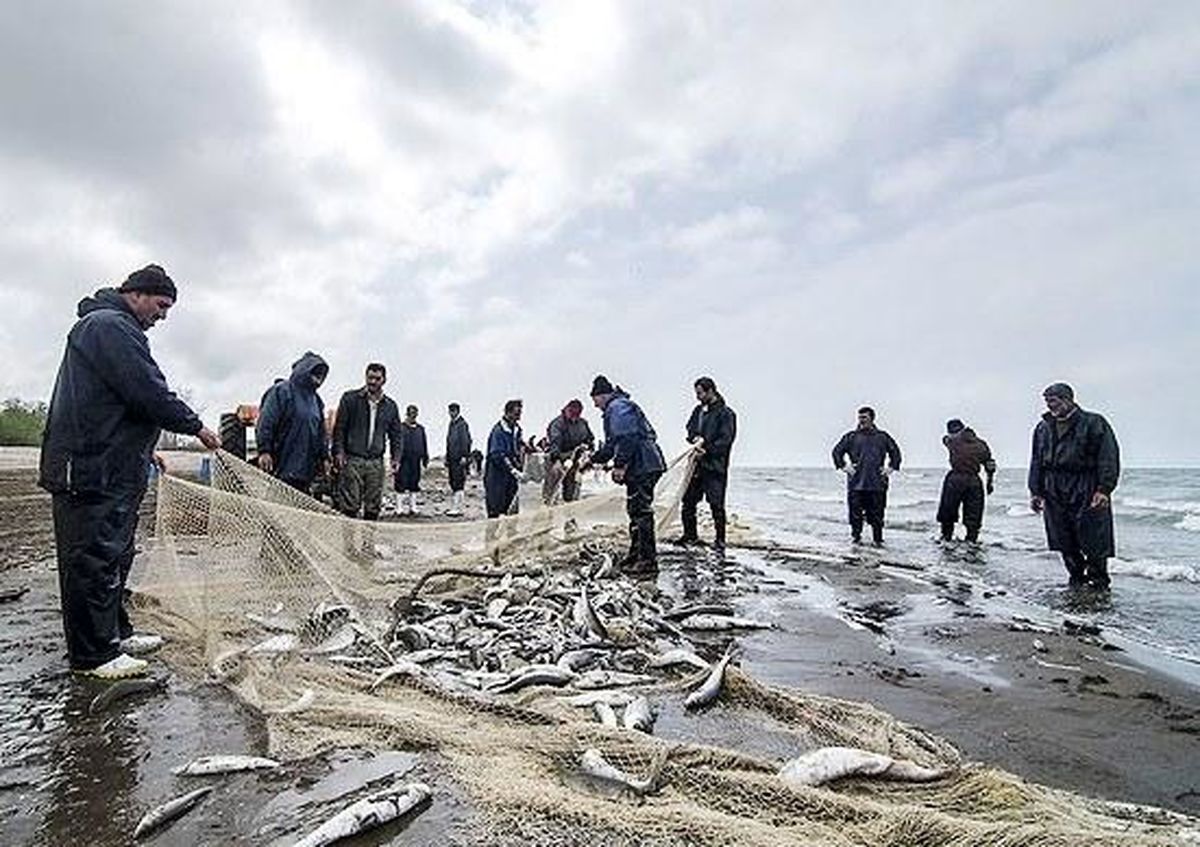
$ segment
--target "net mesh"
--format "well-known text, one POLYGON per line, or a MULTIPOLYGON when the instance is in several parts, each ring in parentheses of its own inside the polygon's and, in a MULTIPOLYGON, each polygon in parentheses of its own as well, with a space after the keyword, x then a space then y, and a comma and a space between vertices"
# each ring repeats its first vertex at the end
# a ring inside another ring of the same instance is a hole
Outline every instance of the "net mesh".
MULTIPOLYGON (((696 717, 681 705, 706 672, 654 670, 649 657, 688 643, 671 619, 670 599, 622 576, 610 566, 627 539, 623 488, 602 486, 579 502, 532 509, 492 521, 370 523, 348 519, 224 452, 213 458, 211 486, 165 475, 158 483, 154 535, 134 573, 141 619, 170 636, 166 657, 178 670, 222 682, 265 717, 272 755, 292 758, 348 745, 429 751, 464 794, 474 812, 462 843, 493 845, 1004 845, 1143 845, 1181 843, 1195 823, 1169 812, 1090 799, 1026 782, 1008 773, 963 761, 952 745, 867 705, 762 684, 731 664, 719 705, 696 717), (923 784, 853 777, 813 788, 784 782, 777 773, 783 760, 825 745, 856 747, 946 771, 945 778, 923 784), (604 690, 646 695, 659 712, 655 735, 605 726, 568 698, 614 682, 635 683, 604 690), (652 783, 647 792, 587 775, 580 763, 589 748, 633 779, 652 783), (489 689, 560 660, 577 669, 568 681, 548 679, 504 694, 489 689), (580 599, 585 589, 607 632, 602 642, 589 628, 580 599)), ((674 463, 658 486, 656 509, 660 530, 672 527, 692 468, 686 456, 674 463)))

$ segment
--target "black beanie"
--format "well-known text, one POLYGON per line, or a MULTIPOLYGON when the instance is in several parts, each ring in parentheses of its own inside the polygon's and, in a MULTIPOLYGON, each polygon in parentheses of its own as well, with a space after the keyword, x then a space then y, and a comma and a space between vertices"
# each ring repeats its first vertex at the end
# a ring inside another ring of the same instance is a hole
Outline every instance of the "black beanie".
POLYGON ((1052 384, 1045 389, 1043 393, 1043 397, 1056 397, 1070 402, 1074 401, 1073 389, 1068 384, 1059 382, 1052 384))
POLYGON ((946 426, 947 433, 952 434, 956 434, 960 432, 965 428, 963 422, 956 418, 947 421, 946 426))
POLYGON ((145 267, 130 274, 118 291, 125 293, 137 292, 154 295, 167 296, 173 300, 177 300, 177 290, 174 283, 162 267, 156 264, 150 264, 145 267))
POLYGON ((590 393, 592 397, 614 393, 614 387, 606 377, 602 375, 598 375, 594 379, 590 393))

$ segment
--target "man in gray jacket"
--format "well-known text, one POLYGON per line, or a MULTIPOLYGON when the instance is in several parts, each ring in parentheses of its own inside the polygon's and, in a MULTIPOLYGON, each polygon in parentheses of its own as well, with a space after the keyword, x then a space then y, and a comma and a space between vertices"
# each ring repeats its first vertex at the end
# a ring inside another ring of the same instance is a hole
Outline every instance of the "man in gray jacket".
POLYGON ((572 399, 547 427, 546 470, 543 486, 543 500, 547 506, 559 500, 560 489, 562 502, 572 502, 579 499, 581 487, 578 470, 581 461, 586 453, 594 449, 595 439, 586 420, 582 417, 583 405, 579 399, 572 399))

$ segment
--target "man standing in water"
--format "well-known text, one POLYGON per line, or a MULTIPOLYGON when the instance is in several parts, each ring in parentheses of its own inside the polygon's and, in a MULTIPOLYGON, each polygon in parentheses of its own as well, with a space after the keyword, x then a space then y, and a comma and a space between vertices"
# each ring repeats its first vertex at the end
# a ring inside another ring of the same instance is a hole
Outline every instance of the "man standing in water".
POLYGON ((726 523, 725 498, 731 449, 736 437, 736 414, 726 404, 711 377, 704 376, 695 380, 694 387, 697 403, 686 426, 688 439, 698 454, 691 479, 682 499, 681 519, 684 528, 682 537, 675 542, 684 545, 699 544, 697 509, 700 499, 707 499, 712 514, 715 535, 714 549, 724 551, 726 539, 726 523))
POLYGON ((419 408, 413 404, 406 407, 406 417, 400 428, 402 442, 399 466, 395 476, 395 488, 400 494, 400 513, 416 515, 418 511, 417 496, 420 489, 420 482, 423 469, 427 466, 429 457, 426 435, 423 426, 417 422, 419 408))
POLYGON ((956 418, 946 424, 947 434, 942 439, 949 453, 950 470, 944 478, 937 515, 943 542, 952 540, 955 525, 958 521, 960 506, 968 543, 977 542, 982 523, 985 499, 985 488, 979 477, 980 469, 986 470, 986 495, 993 493, 996 466, 987 443, 956 418))
POLYGON ((891 436, 875 426, 875 413, 872 408, 864 406, 857 411, 858 424, 856 429, 845 434, 832 450, 834 467, 847 473, 847 494, 849 517, 853 543, 860 543, 864 519, 871 526, 874 545, 883 545, 883 527, 889 474, 900 469, 901 454, 898 446, 891 436))
POLYGON ((148 663, 129 655, 161 644, 156 636, 135 636, 124 602, 126 581, 134 558, 134 538, 154 446, 162 429, 197 437, 208 449, 220 448, 220 437, 203 426, 197 414, 171 391, 150 352, 145 332, 165 317, 177 298, 177 288, 161 266, 150 265, 129 275, 119 289, 107 288, 79 302, 78 321, 70 331, 49 407, 40 460, 39 484, 53 495, 53 515, 63 619, 71 670, 106 679, 144 674, 148 663))
POLYGON ((1113 430, 1101 415, 1083 410, 1075 404, 1072 388, 1064 383, 1055 383, 1045 389, 1043 396, 1048 411, 1034 429, 1028 482, 1032 509, 1043 514, 1048 545, 1050 549, 1061 553, 1072 586, 1089 585, 1106 590, 1111 585, 1106 562, 1115 550, 1113 519, 1110 498, 1118 482, 1120 471, 1119 447, 1113 430))
POLYGON ((636 575, 652 575, 657 573, 657 551, 655 539, 654 488, 667 467, 657 442, 655 431, 638 405, 631 400, 628 394, 601 375, 594 379, 591 395, 595 406, 602 411, 605 441, 584 465, 613 463, 612 479, 626 486, 627 510, 630 526, 630 551, 620 565, 625 572, 636 575))
POLYGON ((461 415, 460 405, 455 402, 448 405, 449 422, 446 441, 445 461, 452 498, 451 506, 445 514, 452 516, 462 516, 464 509, 464 490, 472 447, 472 439, 468 424, 461 415))

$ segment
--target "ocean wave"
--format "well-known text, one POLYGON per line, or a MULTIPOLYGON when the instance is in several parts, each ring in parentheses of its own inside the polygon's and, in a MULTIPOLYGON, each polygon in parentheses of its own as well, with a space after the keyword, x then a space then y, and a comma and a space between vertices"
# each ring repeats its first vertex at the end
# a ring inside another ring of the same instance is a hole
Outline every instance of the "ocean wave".
POLYGON ((781 497, 796 500, 803 502, 834 504, 840 504, 845 501, 845 497, 836 495, 824 494, 814 494, 797 492, 790 489, 780 488, 768 490, 768 496, 781 497))
POLYGON ((1200 515, 1192 514, 1187 514, 1179 522, 1175 524, 1175 528, 1193 532, 1200 532, 1200 515))
POLYGON ((1010 517, 1034 517, 1038 514, 1032 510, 1027 502, 1020 502, 1022 503, 1010 504, 1005 509, 1005 513, 1010 517))
POLYGON ((1130 497, 1123 497, 1118 494, 1115 498, 1117 505, 1139 510, 1163 512, 1171 514, 1200 515, 1200 502, 1191 501, 1169 500, 1161 501, 1148 498, 1130 497))
POLYGON ((1196 584, 1200 584, 1200 570, 1193 566, 1184 564, 1173 564, 1160 562, 1150 559, 1143 559, 1130 561, 1119 559, 1112 559, 1109 568, 1112 573, 1135 577, 1139 577, 1160 582, 1184 582, 1196 584))

